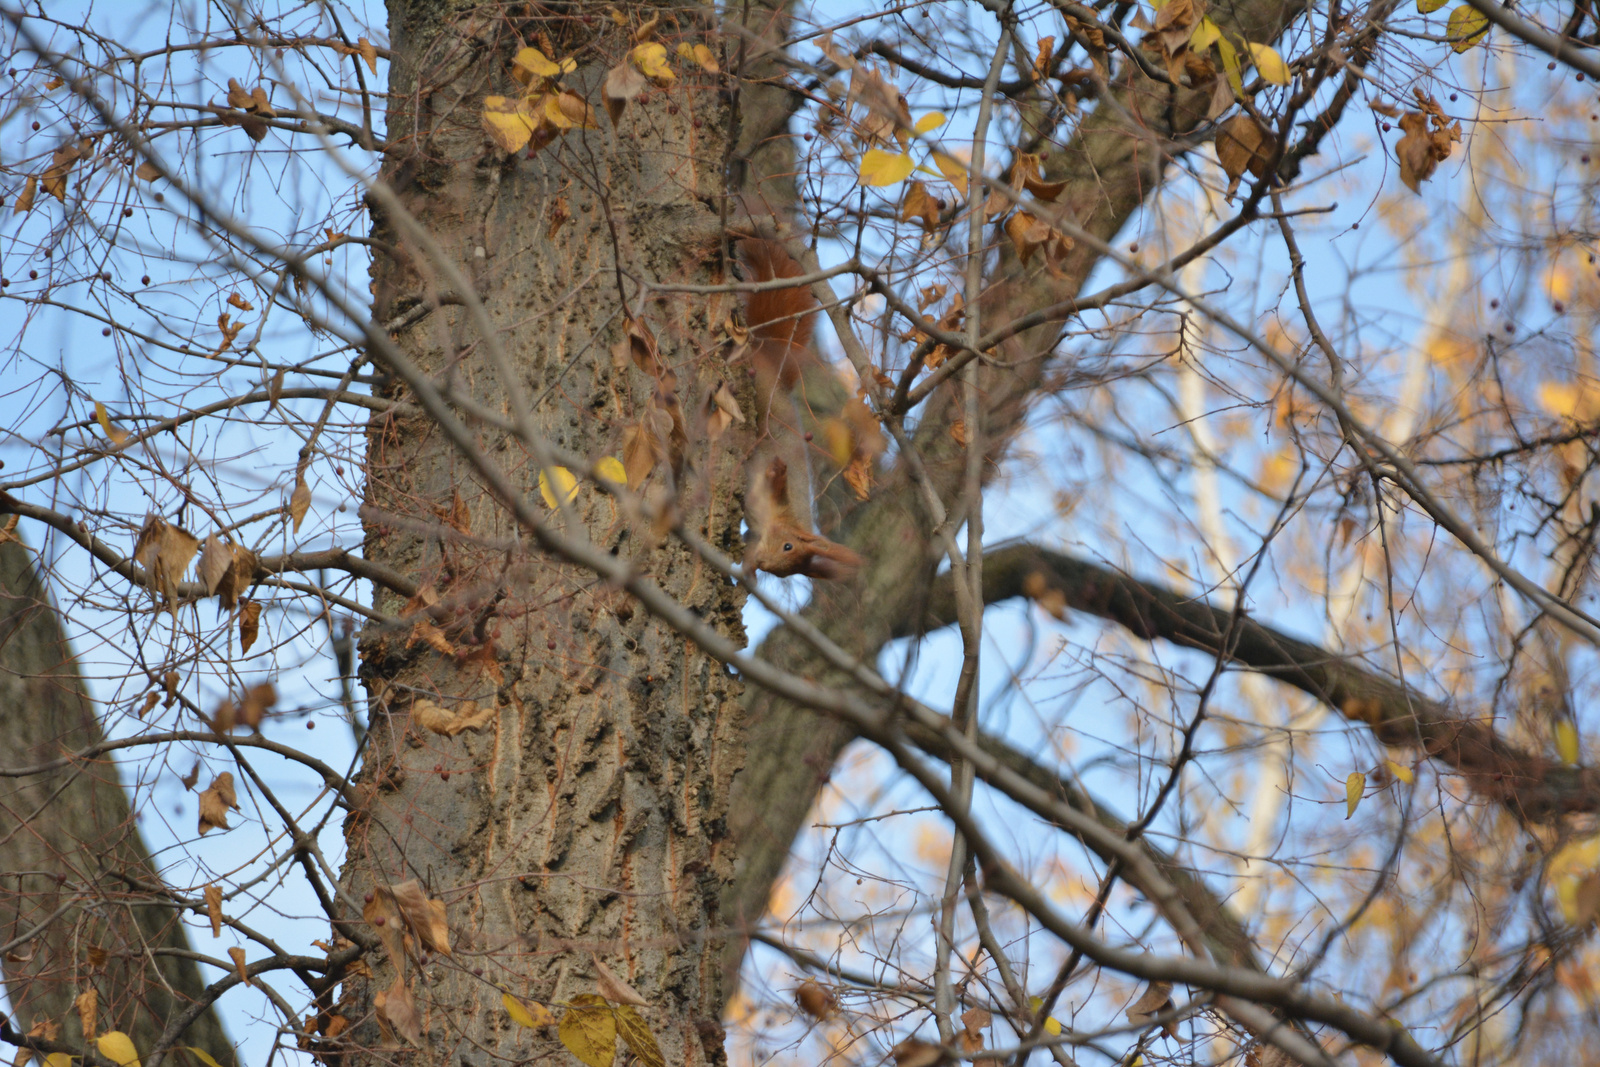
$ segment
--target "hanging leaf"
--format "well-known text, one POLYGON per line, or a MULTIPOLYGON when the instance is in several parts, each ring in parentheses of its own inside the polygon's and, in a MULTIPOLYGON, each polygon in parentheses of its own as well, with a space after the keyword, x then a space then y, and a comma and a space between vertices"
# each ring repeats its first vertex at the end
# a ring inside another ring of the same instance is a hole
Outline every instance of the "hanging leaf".
POLYGON ((38 185, 38 177, 30 174, 25 180, 23 189, 17 199, 13 209, 14 214, 24 214, 30 211, 36 197, 38 185))
POLYGON ((136 1050, 130 1037, 121 1031, 110 1031, 96 1038, 96 1047, 101 1054, 120 1067, 139 1067, 140 1063, 136 1050))
POLYGON ((1457 53, 1464 53, 1482 40, 1487 34, 1489 27, 1488 18, 1483 13, 1468 5, 1462 5, 1450 13, 1447 25, 1448 35, 1453 39, 1451 47, 1457 53))
POLYGON ((221 905, 222 901, 222 896, 220 888, 208 882, 203 889, 204 899, 214 939, 219 938, 221 933, 222 919, 221 905))
POLYGON ((1348 775, 1345 783, 1347 808, 1347 820, 1353 816, 1363 797, 1367 778, 1363 772, 1353 771, 1348 775))
POLYGON ((198 831, 202 836, 214 828, 230 829, 227 819, 227 811, 238 808, 232 773, 223 772, 216 776, 210 786, 199 797, 198 831))
POLYGON ((1580 757, 1579 739, 1575 725, 1570 720, 1563 718, 1556 722, 1554 732, 1557 753, 1563 761, 1570 765, 1578 765, 1580 757))
POLYGON ((943 126, 946 121, 946 116, 938 112, 930 112, 918 119, 913 128, 917 134, 924 134, 943 126))
POLYGON ((175 1046, 193 1055, 206 1067, 221 1067, 217 1060, 209 1053, 199 1047, 189 1046, 175 1046))
POLYGON ((1189 49, 1196 53, 1203 53, 1221 38, 1221 30, 1217 23, 1208 17, 1203 17, 1198 25, 1194 28, 1189 41, 1189 49))
POLYGON ((98 991, 92 986, 74 998, 74 1007, 80 1018, 80 1023, 85 1039, 90 1041, 98 1032, 98 991))
POLYGON ((907 178, 915 167, 910 154, 896 154, 877 149, 869 149, 863 154, 858 175, 858 184, 881 187, 894 184, 907 178))
POLYGON ((1400 781, 1408 785, 1413 784, 1415 779, 1412 767, 1389 758, 1385 763, 1392 774, 1400 781))
POLYGON ((243 985, 248 986, 253 985, 248 970, 245 949, 235 946, 228 949, 228 953, 235 966, 235 974, 243 985))
POLYGON ((1247 42, 1254 64, 1264 80, 1272 84, 1283 86, 1290 84, 1291 76, 1289 69, 1277 51, 1268 45, 1252 42, 1247 42))
POLYGON ((614 972, 595 955, 591 954, 592 964, 595 970, 597 990, 606 1000, 614 1004, 641 1006, 648 1006, 648 1002, 629 984, 614 972))
POLYGON ((837 1008, 837 1001, 831 992, 825 987, 813 980, 807 980, 795 989, 795 1000, 802 1010, 815 1019, 824 1020, 831 1016, 837 1008))
POLYGON ((288 503, 288 512, 291 518, 293 531, 297 533, 308 510, 311 502, 311 493, 304 479, 304 475, 300 473, 288 503))
POLYGON ((952 183, 962 196, 967 195, 968 187, 968 168, 955 158, 944 153, 936 151, 932 154, 932 161, 944 178, 952 183))
POLYGON ((558 1031, 561 1043, 588 1067, 611 1067, 614 1059, 617 1034, 616 1016, 603 998, 594 994, 582 994, 574 997, 561 1018, 558 1031))
POLYGON ((639 71, 659 88, 665 88, 676 82, 676 76, 667 63, 666 47, 659 43, 651 41, 635 46, 629 53, 630 60, 639 71))
POLYGON ((449 956, 451 952, 445 902, 439 898, 429 898, 418 880, 413 879, 392 886, 388 890, 393 896, 402 918, 424 948, 430 951, 449 956))
POLYGON ((246 653, 257 638, 259 631, 259 621, 261 610, 261 602, 254 600, 245 599, 240 602, 239 609, 239 631, 241 646, 241 654, 246 653))
POLYGON ((104 404, 98 400, 94 402, 95 417, 103 432, 115 447, 120 447, 129 439, 130 434, 111 421, 107 410, 104 404))
POLYGON ((634 1007, 626 1004, 613 1010, 615 1024, 618 1034, 644 1067, 666 1067, 666 1061, 650 1029, 634 1007))
POLYGON ((1219 37, 1216 43, 1223 67, 1227 82, 1236 97, 1244 97, 1244 92, 1242 77, 1242 70, 1237 51, 1226 37, 1219 37))
POLYGON ((367 64, 371 73, 376 74, 378 53, 375 45, 364 36, 357 39, 357 51, 367 64))
POLYGON ((1416 6, 1418 11, 1424 14, 1431 13, 1444 7, 1449 0, 1417 0, 1416 6))

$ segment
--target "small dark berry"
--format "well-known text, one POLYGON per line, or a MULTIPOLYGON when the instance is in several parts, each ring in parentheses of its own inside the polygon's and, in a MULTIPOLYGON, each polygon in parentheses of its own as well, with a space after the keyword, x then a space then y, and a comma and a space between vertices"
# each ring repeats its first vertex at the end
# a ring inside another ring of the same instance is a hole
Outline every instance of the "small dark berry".
POLYGON ((810 442, 814 440, 814 435, 811 431, 807 431, 804 436, 805 441, 810 442))
POLYGON ((1590 161, 1590 156, 1586 153, 1580 157, 1580 162, 1583 164, 1588 164, 1590 161))
POLYGON ((32 130, 37 131, 42 127, 38 121, 34 121, 31 125, 32 130))
POLYGON ((1576 75, 1576 80, 1579 82, 1583 82, 1585 79, 1585 75, 1581 72, 1576 75))
POLYGON ((112 331, 110 327, 103 327, 100 334, 104 337, 109 337, 112 331))
POLYGON ((547 642, 547 647, 549 650, 553 650, 557 647, 557 643, 552 639, 547 642))
POLYGON ((1455 93, 1451 93, 1449 99, 1453 102, 1457 100, 1459 96, 1455 93))
POLYGON ((0 277, 0 288, 8 287, 10 284, 10 280, 7 278, 0 277))
POLYGON ((1488 306, 1492 309, 1498 308, 1499 302, 1497 298, 1495 299, 1491 299, 1488 306))
POLYGON ((141 285, 149 286, 151 280, 149 275, 145 275, 141 277, 141 285))
POLYGON ((808 132, 803 135, 803 139, 808 142, 812 141, 814 138, 814 134, 809 132, 808 132))
POLYGON ((158 191, 153 194, 153 200, 158 203, 164 202, 164 194, 158 191))
POLYGON ((1385 132, 1391 132, 1393 128, 1391 124, 1386 122, 1382 124, 1382 130, 1385 132))
POLYGON ((29 274, 30 280, 36 280, 38 277, 38 271, 35 269, 30 269, 29 274))
POLYGON ((1352 223, 1351 229, 1359 229, 1360 224, 1359 220, 1352 223))
POLYGON ((306 724, 306 730, 314 730, 316 726, 315 721, 308 721, 306 724))
POLYGON ((1507 334, 1512 334, 1515 330, 1514 323, 1508 322, 1504 324, 1504 329, 1507 334))
POLYGON ((125 207, 122 213, 124 217, 132 217, 134 211, 132 207, 125 207))
POLYGON ((1139 246, 1137 242, 1129 244, 1129 253, 1137 253, 1139 249, 1139 246))
POLYGON ((703 120, 697 116, 693 121, 692 125, 695 129, 699 129, 703 127, 703 120))
POLYGON ((373 902, 374 896, 373 892, 369 891, 364 895, 364 902, 369 903, 373 902))
POLYGON ((1552 61, 1547 64, 1547 70, 1551 70, 1553 71, 1556 67, 1556 62, 1552 61))
POLYGON ((1552 307, 1554 312, 1558 314, 1564 313, 1564 302, 1557 300, 1559 301, 1554 301, 1552 307))
POLYGON ((385 925, 386 919, 384 916, 376 916, 373 921, 373 925, 380 927, 385 925))
POLYGON ((670 104, 667 109, 669 115, 675 115, 679 113, 679 107, 675 104, 670 104))

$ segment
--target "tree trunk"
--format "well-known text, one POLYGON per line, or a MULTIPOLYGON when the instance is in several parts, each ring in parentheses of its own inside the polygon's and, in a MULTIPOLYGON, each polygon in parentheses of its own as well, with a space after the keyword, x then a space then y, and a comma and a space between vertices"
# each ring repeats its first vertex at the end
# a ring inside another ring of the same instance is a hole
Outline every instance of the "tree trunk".
MULTIPOLYGON (((42 1019, 60 1025, 60 1040, 80 1044, 83 1034, 74 999, 91 988, 97 993, 99 1031, 123 1030, 139 1049, 150 1049, 170 1018, 193 1003, 206 988, 194 960, 178 954, 191 951, 177 907, 164 895, 163 882, 142 841, 112 760, 79 761, 45 773, 0 781, 0 943, 9 947, 0 957, 16 1030, 24 1032, 42 1019)), ((0 544, 0 747, 13 765, 42 765, 101 742, 100 726, 51 602, 24 544, 13 539, 0 544)), ((202 1049, 228 1067, 236 1060, 214 1009, 205 1010, 179 1042, 202 1049)))
MULTIPOLYGON (((409 604, 380 592, 378 610, 405 617, 400 627, 368 627, 360 642, 372 727, 359 782, 368 801, 347 819, 346 906, 360 907, 374 890, 416 878, 446 906, 453 958, 394 950, 372 961, 372 978, 345 983, 351 1047, 370 1051, 397 1040, 421 1046, 426 1062, 483 1065, 551 1056, 570 1063, 552 1028, 520 1029, 502 1006, 502 991, 554 1006, 597 991, 595 957, 648 1001, 643 1013, 668 1064, 722 1063, 718 900, 732 869, 726 818, 731 779, 742 762, 740 683, 726 668, 588 573, 527 551, 526 531, 430 419, 377 422, 370 431, 364 520, 368 555, 427 587, 409 604), (422 700, 453 712, 488 711, 484 727, 449 737, 423 728, 422 700), (411 1004, 419 1021, 409 1036, 402 1016, 411 1004)), ((713 441, 697 415, 726 370, 716 330, 732 306, 728 298, 641 296, 639 278, 706 284, 724 278, 717 200, 723 187, 727 106, 714 74, 681 74, 677 85, 632 97, 615 127, 601 109, 600 85, 631 41, 608 17, 508 20, 503 7, 391 0, 391 144, 383 174, 402 204, 471 280, 510 364, 510 377, 498 369, 469 309, 448 302, 395 336, 397 346, 444 387, 590 461, 623 453, 626 428, 682 417, 682 455, 662 458, 642 490, 646 499, 673 504, 687 527, 737 557, 745 460, 730 434, 713 441), (532 42, 584 64, 562 80, 600 110, 597 129, 572 129, 530 158, 492 147, 479 122, 483 95, 516 95, 510 59, 532 42), (629 315, 654 334, 667 375, 629 354, 629 315)), ((480 462, 497 464, 557 531, 619 552, 717 629, 742 642, 742 592, 585 481, 567 504, 554 474, 541 493, 538 461, 526 440, 483 420, 473 424, 480 462)), ((442 296, 437 260, 408 238, 399 218, 375 208, 377 322, 442 296)), ((716 40, 681 11, 669 43, 716 40)), ((636 29, 653 11, 619 4, 636 29)))

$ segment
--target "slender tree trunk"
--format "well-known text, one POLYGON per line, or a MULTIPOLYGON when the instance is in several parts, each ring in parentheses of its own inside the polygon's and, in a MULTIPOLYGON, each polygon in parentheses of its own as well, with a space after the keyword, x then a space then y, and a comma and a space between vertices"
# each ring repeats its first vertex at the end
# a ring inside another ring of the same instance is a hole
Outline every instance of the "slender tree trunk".
MULTIPOLYGON (((644 1014, 669 1064, 722 1063, 718 900, 732 869, 726 818, 731 779, 742 762, 740 683, 728 670, 591 575, 525 549, 526 533, 433 422, 386 419, 370 431, 365 519, 369 557, 412 575, 430 591, 409 605, 382 593, 376 605, 409 625, 368 629, 360 644, 373 721, 360 783, 369 800, 347 819, 346 907, 360 907, 375 890, 414 878, 445 904, 454 958, 373 959, 371 980, 346 983, 353 1047, 374 1049, 391 1039, 375 1024, 408 997, 415 1005, 426 1062, 571 1061, 550 1029, 520 1029, 502 1007, 502 990, 549 1005, 596 991, 595 956, 648 1001, 644 1014), (424 730, 416 710, 424 699, 453 712, 488 710, 485 727, 451 737, 424 730)), ((626 428, 671 408, 671 385, 685 423, 682 464, 663 458, 643 489, 647 499, 673 499, 687 526, 737 556, 745 462, 729 435, 713 441, 696 416, 726 370, 716 333, 729 301, 640 295, 638 278, 704 283, 721 280, 722 243, 715 204, 723 188, 728 105, 714 74, 682 73, 677 84, 633 97, 615 127, 601 108, 600 84, 631 42, 606 14, 517 21, 501 7, 393 0, 389 184, 451 260, 467 269, 512 366, 509 380, 497 367, 469 309, 447 303, 395 336, 401 350, 456 393, 505 418, 525 418, 546 441, 593 460, 622 453, 626 428), (482 96, 518 93, 509 66, 518 48, 530 43, 584 64, 563 80, 601 111, 597 129, 573 129, 531 158, 494 149, 479 124, 482 96), (631 358, 625 325, 631 315, 650 329, 673 379, 647 373, 631 358)), ((742 592, 587 484, 557 510, 540 501, 539 463, 523 440, 479 421, 476 445, 560 531, 617 550, 717 628, 742 641, 742 592)), ((436 259, 409 239, 397 218, 378 212, 375 319, 383 321, 442 294, 436 259)), ((682 10, 667 47, 711 38, 682 10)), ((650 8, 617 4, 634 29, 652 17, 650 8)))
MULTIPOLYGON (((194 960, 179 954, 191 951, 184 928, 142 841, 112 760, 76 761, 43 773, 0 781, 0 945, 9 946, 0 956, 15 1029, 24 1032, 43 1019, 60 1025, 60 1039, 76 1043, 84 1037, 74 999, 93 989, 98 1001, 97 1028, 128 1032, 137 1048, 150 1048, 170 1018, 194 1002, 206 988, 194 960)), ((100 725, 49 597, 25 545, 13 539, 0 545, 0 748, 14 767, 46 764, 101 741, 100 725)), ((180 1043, 203 1049, 221 1064, 232 1065, 235 1056, 214 1010, 207 1009, 188 1030, 180 1043)))

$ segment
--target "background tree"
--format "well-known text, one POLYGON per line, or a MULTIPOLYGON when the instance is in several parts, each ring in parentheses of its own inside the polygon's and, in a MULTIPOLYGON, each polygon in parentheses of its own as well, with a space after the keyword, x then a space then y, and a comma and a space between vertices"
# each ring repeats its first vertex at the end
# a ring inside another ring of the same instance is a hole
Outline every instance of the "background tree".
MULTIPOLYGON (((127 969, 96 1045, 14 1019, 1 1034, 29 1053, 156 1063, 212 1042, 189 1024, 230 1004, 245 1058, 714 1062, 787 1054, 928 1067, 943 1059, 1489 1062, 1565 1060, 1591 1036, 1590 928, 1600 906, 1595 778, 1582 741, 1593 676, 1594 318, 1589 14, 1539 24, 1477 0, 1458 6, 933 4, 876 10, 395 1, 382 34, 371 11, 203 6, 144 23, 110 11, 3 7, 13 46, 5 170, 13 213, 0 290, 17 326, 8 373, 17 404, 0 506, 35 529, 98 705, 97 732, 32 719, 65 753, 0 768, 26 790, 118 757, 155 857, 118 903, 228 938, 154 1034, 135 1008, 159 969, 132 966, 134 938, 51 925, 8 947, 7 979, 24 963, 85 991, 112 955, 127 969), (776 446, 825 534, 867 558, 853 581, 759 580, 738 565, 746 507, 776 446), (829 324, 790 401, 766 397, 738 304, 757 288, 741 239, 782 245, 829 324)), ((192 958, 171 923, 139 944, 147 962, 192 958)), ((58 841, 53 804, 34 804, 15 831, 58 841)))

